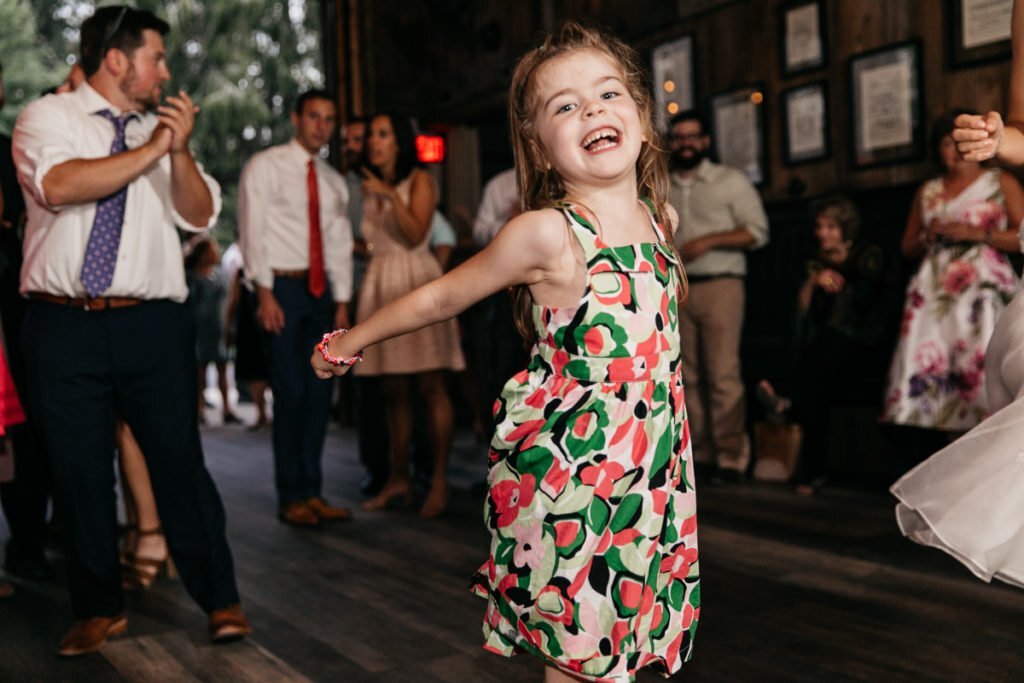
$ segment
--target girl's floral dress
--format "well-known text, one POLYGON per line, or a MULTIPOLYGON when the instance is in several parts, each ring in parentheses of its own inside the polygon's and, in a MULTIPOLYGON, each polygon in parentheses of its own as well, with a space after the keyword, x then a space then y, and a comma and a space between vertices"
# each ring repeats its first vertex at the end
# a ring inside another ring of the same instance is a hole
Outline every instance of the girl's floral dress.
MULTIPOLYGON (((895 423, 951 431, 967 431, 987 415, 984 382, 984 354, 1000 314, 1017 291, 1018 280, 1005 254, 983 243, 945 244, 937 242, 930 246, 919 268, 908 285, 900 338, 891 365, 883 419, 895 423)), ((941 177, 926 182, 922 195, 922 215, 925 225, 934 220, 963 223, 992 230, 1005 230, 1008 222, 997 170, 988 170, 952 200, 945 195, 941 177)))
POLYGON ((533 307, 533 317, 538 336, 528 368, 509 380, 495 406, 496 432, 491 445, 485 520, 492 536, 490 557, 474 577, 472 589, 488 601, 483 629, 486 648, 506 656, 522 650, 587 681, 631 682, 636 671, 647 665, 668 676, 690 657, 699 614, 699 579, 695 489, 680 367, 676 257, 657 226, 657 241, 617 247, 606 246, 581 210, 568 205, 561 207, 571 230, 582 246, 588 262, 587 286, 579 304, 570 308, 533 307))

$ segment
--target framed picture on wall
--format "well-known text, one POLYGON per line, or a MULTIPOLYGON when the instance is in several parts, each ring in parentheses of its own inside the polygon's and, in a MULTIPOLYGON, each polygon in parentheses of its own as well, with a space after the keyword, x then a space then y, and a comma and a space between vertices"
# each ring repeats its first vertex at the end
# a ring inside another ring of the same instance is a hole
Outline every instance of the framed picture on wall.
POLYGON ((780 36, 780 53, 783 76, 790 76, 824 67, 827 62, 827 34, 825 16, 825 4, 820 0, 790 0, 779 6, 780 36))
POLYGON ((783 143, 784 163, 789 166, 827 159, 830 155, 830 126, 827 85, 825 81, 818 81, 787 90, 782 93, 783 143))
POLYGON ((849 63, 852 148, 852 163, 854 167, 869 167, 919 159, 924 155, 921 46, 920 41, 911 41, 881 48, 852 56, 849 63))
POLYGON ((1010 37, 1013 0, 947 0, 949 62, 950 68, 958 68, 983 62, 1010 58, 1011 53, 1010 37))
POLYGON ((717 94, 711 98, 711 111, 714 151, 719 162, 737 168, 745 173, 754 185, 763 185, 767 179, 767 170, 764 139, 764 87, 758 83, 717 94))
POLYGON ((663 130, 667 129, 667 122, 674 114, 695 108, 694 63, 694 34, 688 34, 674 40, 655 47, 652 52, 652 73, 656 104, 657 120, 663 130))

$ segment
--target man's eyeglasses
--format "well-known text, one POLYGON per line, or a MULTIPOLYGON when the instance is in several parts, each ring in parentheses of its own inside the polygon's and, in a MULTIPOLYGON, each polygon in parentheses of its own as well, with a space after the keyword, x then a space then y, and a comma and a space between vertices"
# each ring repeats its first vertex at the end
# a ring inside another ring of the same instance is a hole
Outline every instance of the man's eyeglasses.
POLYGON ((672 134, 669 138, 673 141, 684 142, 688 142, 697 141, 704 137, 703 133, 689 133, 687 134, 672 134))
POLYGON ((129 9, 127 5, 121 7, 121 9, 115 21, 111 27, 106 33, 102 44, 100 57, 102 58, 111 47, 110 43, 120 28, 129 9))

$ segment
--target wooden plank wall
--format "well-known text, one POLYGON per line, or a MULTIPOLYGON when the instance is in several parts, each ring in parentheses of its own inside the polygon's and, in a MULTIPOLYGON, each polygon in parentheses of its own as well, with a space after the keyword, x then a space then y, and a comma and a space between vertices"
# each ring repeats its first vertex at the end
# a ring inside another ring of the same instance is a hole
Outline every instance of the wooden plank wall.
POLYGON ((705 103, 711 94, 755 81, 765 84, 769 181, 764 190, 766 200, 783 199, 793 176, 806 183, 809 197, 838 189, 849 191, 919 181, 934 172, 928 161, 854 171, 849 164, 848 60, 856 53, 917 38, 923 45, 925 124, 951 106, 964 105, 984 110, 1004 107, 1009 60, 956 70, 947 67, 947 2, 943 0, 825 0, 828 37, 828 66, 790 79, 781 75, 779 0, 539 0, 510 3, 439 0, 428 5, 387 0, 361 1, 368 20, 366 47, 370 109, 397 109, 417 115, 424 122, 494 126, 499 130, 504 119, 504 99, 511 67, 550 25, 569 19, 589 20, 609 27, 648 56, 653 46, 690 31, 696 35, 696 76, 699 100, 705 103), (788 168, 782 164, 780 92, 821 78, 828 81, 832 122, 831 139, 833 154, 830 160, 788 168))
MULTIPOLYGON (((931 162, 926 160, 863 170, 851 168, 849 59, 855 54, 908 40, 922 41, 924 119, 926 130, 934 118, 953 106, 967 106, 983 111, 1004 108, 1009 71, 1009 60, 951 70, 947 63, 947 4, 938 0, 825 0, 828 37, 828 65, 822 69, 786 79, 781 73, 779 0, 747 0, 681 20, 671 33, 678 36, 691 31, 696 35, 695 62, 699 100, 706 103, 710 95, 758 80, 765 85, 765 113, 769 179, 763 191, 767 200, 783 198, 793 177, 806 183, 808 195, 817 195, 837 189, 852 190, 892 185, 921 180, 935 172, 931 162), (832 158, 789 168, 783 165, 781 91, 824 78, 829 84, 832 158)), ((646 50, 670 36, 661 33, 634 43, 646 50)))

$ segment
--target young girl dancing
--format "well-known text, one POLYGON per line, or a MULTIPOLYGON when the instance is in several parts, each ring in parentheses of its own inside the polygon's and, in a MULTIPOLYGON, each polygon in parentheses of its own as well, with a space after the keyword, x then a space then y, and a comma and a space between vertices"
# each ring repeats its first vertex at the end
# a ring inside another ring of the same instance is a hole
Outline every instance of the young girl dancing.
POLYGON ((509 108, 520 194, 526 212, 511 220, 484 251, 443 277, 386 306, 352 330, 331 332, 313 353, 312 365, 322 379, 345 372, 366 346, 454 316, 473 303, 504 288, 517 287, 517 324, 534 344, 529 367, 508 381, 494 407, 497 426, 491 445, 485 520, 492 535, 490 556, 473 579, 472 590, 488 600, 484 626, 485 648, 506 656, 523 650, 544 660, 546 681, 632 681, 637 670, 648 665, 667 676, 689 659, 699 614, 699 579, 693 475, 681 377, 677 306, 685 292, 685 279, 670 235, 677 218, 665 202, 668 172, 652 126, 652 103, 634 52, 618 39, 570 23, 520 60, 513 75, 509 108))

